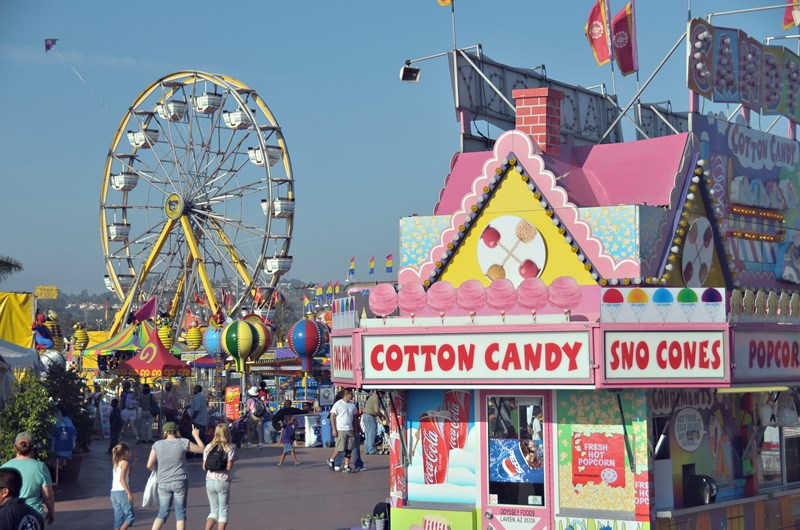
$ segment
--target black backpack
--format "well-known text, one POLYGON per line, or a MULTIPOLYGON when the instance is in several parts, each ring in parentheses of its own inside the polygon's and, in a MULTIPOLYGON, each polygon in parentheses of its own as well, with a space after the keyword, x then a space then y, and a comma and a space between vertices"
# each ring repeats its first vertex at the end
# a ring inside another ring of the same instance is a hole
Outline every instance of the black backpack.
POLYGON ((206 458, 204 468, 208 471, 223 471, 227 470, 228 459, 227 456, 227 452, 221 444, 218 444, 212 448, 206 458))
POLYGON ((265 405, 260 399, 256 398, 254 401, 254 409, 253 416, 260 418, 266 415, 267 411, 267 407, 265 405))

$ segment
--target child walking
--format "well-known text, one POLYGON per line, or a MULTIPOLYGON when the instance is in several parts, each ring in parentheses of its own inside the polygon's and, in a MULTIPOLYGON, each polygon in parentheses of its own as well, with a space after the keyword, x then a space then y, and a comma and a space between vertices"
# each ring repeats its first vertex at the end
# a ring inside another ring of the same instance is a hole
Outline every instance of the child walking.
POLYGON ((112 451, 112 462, 113 466, 112 481, 112 485, 110 495, 111 502, 114 514, 114 530, 126 530, 132 526, 135 520, 133 504, 134 497, 129 484, 131 451, 128 445, 123 442, 115 445, 112 451))
POLYGON ((290 454, 294 462, 295 466, 299 466, 301 464, 298 460, 293 445, 296 427, 296 422, 291 414, 287 414, 284 418, 284 427, 281 434, 281 441, 283 444, 283 452, 279 460, 278 467, 283 468, 283 463, 287 454, 290 454))

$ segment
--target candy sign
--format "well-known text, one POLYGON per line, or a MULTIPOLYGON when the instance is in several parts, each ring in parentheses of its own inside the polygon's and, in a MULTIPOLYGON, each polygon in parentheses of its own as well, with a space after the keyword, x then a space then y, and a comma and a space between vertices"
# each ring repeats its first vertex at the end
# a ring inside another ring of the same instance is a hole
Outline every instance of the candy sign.
POLYGON ((725 348, 726 340, 724 331, 683 331, 671 333, 657 332, 629 332, 605 331, 604 338, 606 381, 638 379, 725 379, 725 348))
POLYGON ((543 382, 557 380, 578 382, 591 380, 589 331, 568 331, 564 332, 465 334, 362 335, 362 350, 364 354, 364 379, 411 379, 420 380, 443 379, 482 379, 525 380, 539 379, 543 382))

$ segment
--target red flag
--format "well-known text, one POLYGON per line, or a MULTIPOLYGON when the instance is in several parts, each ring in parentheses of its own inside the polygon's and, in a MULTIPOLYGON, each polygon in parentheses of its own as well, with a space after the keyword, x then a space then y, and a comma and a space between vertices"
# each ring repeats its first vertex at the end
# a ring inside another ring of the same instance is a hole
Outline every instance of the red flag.
POLYGON ((143 322, 143 321, 156 316, 157 303, 155 295, 142 305, 134 314, 134 318, 139 322, 143 322))
POLYGON ((608 25, 606 4, 605 0, 597 0, 590 12, 588 20, 585 29, 585 34, 589 42, 598 65, 602 66, 610 61, 611 57, 607 35, 607 31, 608 25))
POLYGON ((263 300, 263 294, 259 286, 256 290, 256 293, 254 297, 254 304, 257 305, 263 300))
POLYGON ((800 22, 800 10, 796 15, 792 13, 800 9, 800 5, 798 5, 798 0, 787 0, 787 6, 785 9, 783 20, 783 29, 787 30, 795 26, 800 25, 798 22, 800 22))
POLYGON ((634 11, 634 2, 632 0, 612 19, 611 30, 614 57, 624 77, 638 71, 638 60, 634 11))

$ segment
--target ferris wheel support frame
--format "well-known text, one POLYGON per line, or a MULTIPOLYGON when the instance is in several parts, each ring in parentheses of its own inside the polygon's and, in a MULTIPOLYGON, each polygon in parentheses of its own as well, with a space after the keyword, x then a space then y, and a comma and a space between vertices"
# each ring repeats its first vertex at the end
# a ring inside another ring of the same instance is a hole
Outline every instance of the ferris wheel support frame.
POLYGON ((110 336, 116 334, 120 329, 122 324, 126 319, 136 294, 145 280, 153 263, 159 255, 162 248, 169 234, 175 226, 175 219, 167 219, 163 228, 147 259, 137 280, 133 287, 131 288, 120 309, 116 314, 109 332, 110 336))
POLYGON ((219 305, 212 285, 207 274, 204 261, 199 249, 188 219, 185 214, 181 214, 180 218, 180 222, 182 226, 192 255, 196 264, 196 269, 200 277, 201 282, 206 293, 208 303, 212 312, 215 313, 219 310, 219 305))

